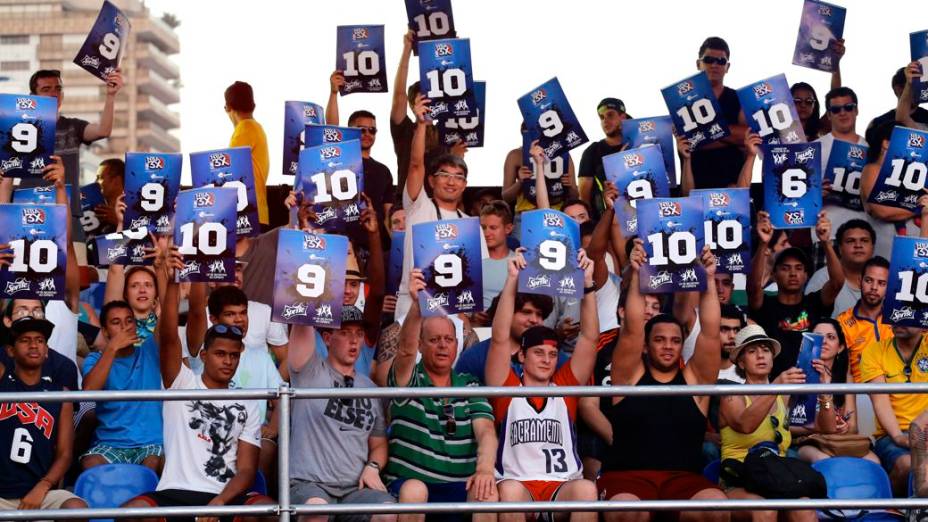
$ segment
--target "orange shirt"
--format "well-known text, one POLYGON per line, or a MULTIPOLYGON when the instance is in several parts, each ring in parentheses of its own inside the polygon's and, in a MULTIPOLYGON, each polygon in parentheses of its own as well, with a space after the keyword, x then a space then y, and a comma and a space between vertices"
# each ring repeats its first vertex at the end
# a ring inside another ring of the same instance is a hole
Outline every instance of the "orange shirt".
POLYGON ((842 328, 847 345, 850 367, 854 382, 862 382, 860 363, 863 351, 869 344, 892 338, 892 330, 891 325, 883 324, 881 315, 875 322, 865 317, 858 315, 857 311, 859 304, 841 313, 837 318, 842 328))
POLYGON ((269 158, 266 134, 260 124, 255 119, 242 119, 235 127, 229 146, 232 147, 251 146, 256 200, 258 209, 259 222, 265 225, 269 224, 269 217, 266 192, 266 187, 269 170, 269 158))

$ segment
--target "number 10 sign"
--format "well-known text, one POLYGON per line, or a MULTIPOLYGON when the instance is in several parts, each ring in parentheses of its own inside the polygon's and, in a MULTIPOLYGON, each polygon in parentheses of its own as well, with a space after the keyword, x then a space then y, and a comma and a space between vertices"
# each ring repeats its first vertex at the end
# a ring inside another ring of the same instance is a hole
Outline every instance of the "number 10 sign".
POLYGON ((883 321, 895 325, 928 328, 928 239, 902 236, 895 236, 893 243, 888 286, 883 308, 883 321))

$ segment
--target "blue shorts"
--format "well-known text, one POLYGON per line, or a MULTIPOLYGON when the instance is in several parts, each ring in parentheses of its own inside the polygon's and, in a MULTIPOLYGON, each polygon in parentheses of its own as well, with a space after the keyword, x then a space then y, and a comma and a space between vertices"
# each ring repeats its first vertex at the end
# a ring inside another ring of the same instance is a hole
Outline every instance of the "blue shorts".
MULTIPOLYGON (((885 435, 876 440, 873 450, 878 457, 883 467, 887 473, 891 473, 893 469, 894 465, 898 458, 910 454, 910 449, 901 447, 895 444, 890 436, 885 435)), ((908 432, 903 432, 904 436, 908 436, 908 432)))
MULTIPOLYGON (((428 503, 445 502, 467 502, 467 497, 466 482, 433 483, 423 482, 428 490, 428 503)), ((399 499, 399 493, 402 486, 408 479, 400 479, 392 481, 388 486, 388 492, 399 499)))

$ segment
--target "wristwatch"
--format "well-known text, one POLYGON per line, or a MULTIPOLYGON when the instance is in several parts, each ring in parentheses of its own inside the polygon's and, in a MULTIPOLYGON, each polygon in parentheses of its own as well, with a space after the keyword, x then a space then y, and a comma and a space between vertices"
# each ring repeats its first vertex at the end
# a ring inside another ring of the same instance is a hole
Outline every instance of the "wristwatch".
POLYGON ((368 461, 365 465, 379 471, 381 470, 381 466, 377 462, 373 461, 368 461))

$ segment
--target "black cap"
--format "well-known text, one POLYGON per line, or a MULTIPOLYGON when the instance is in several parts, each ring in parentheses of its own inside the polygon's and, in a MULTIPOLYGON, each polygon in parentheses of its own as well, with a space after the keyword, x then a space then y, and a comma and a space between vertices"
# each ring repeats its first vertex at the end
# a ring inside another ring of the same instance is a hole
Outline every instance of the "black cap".
POLYGON ((812 271, 812 261, 805 251, 798 247, 789 247, 778 253, 774 262, 774 269, 778 266, 787 258, 792 258, 800 260, 804 266, 807 274, 811 275, 812 271))
POLYGON ((617 98, 608 97, 601 100, 597 106, 597 112, 601 112, 605 109, 612 109, 618 111, 616 112, 625 113, 626 111, 625 105, 623 101, 617 98))
POLYGON ((46 342, 49 338, 54 328, 54 324, 45 319, 40 319, 29 316, 24 316, 12 322, 10 328, 11 336, 14 341, 21 335, 28 332, 39 332, 45 336, 46 342))
POLYGON ((364 320, 362 311, 356 307, 351 305, 347 305, 342 308, 341 319, 341 325, 343 326, 348 323, 363 323, 364 320))
POLYGON ((543 345, 547 345, 559 348, 559 341, 557 333, 552 329, 542 325, 538 325, 529 328, 523 332, 521 339, 521 348, 524 350, 536 346, 543 345))

